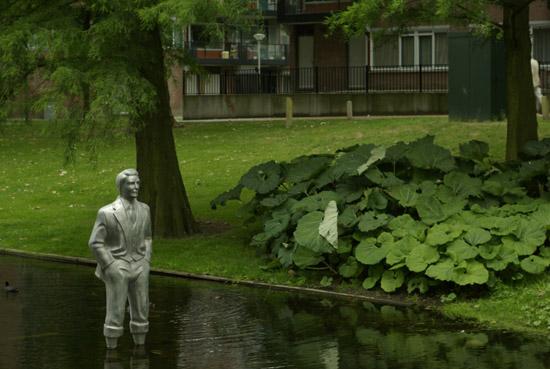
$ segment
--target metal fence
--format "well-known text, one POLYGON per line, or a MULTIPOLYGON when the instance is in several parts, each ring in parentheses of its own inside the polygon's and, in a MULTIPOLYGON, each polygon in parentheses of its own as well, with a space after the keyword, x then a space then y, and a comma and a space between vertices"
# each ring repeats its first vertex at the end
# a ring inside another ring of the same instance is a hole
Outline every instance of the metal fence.
MULTIPOLYGON (((184 77, 184 94, 189 95, 251 94, 285 94, 308 93, 330 93, 334 94, 357 93, 402 92, 448 92, 448 65, 425 65, 423 66, 392 66, 374 67, 370 66, 346 67, 285 68, 276 70, 262 70, 260 75, 255 69, 235 72, 226 72, 200 75, 188 74, 184 77)), ((540 63, 540 75, 542 94, 550 94, 550 62, 540 63)))
POLYGON ((275 70, 262 70, 260 74, 254 69, 244 71, 207 74, 198 75, 194 74, 187 74, 184 79, 184 94, 189 95, 248 94, 284 94, 307 93, 365 93, 388 92, 447 92, 447 65, 431 65, 429 66, 394 66, 374 67, 370 66, 344 67, 287 68, 275 70))

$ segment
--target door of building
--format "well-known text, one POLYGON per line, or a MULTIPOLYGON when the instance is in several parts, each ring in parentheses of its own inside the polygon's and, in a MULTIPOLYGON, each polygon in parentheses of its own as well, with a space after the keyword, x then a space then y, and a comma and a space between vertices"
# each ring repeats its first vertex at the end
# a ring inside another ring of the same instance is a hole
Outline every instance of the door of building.
POLYGON ((298 38, 298 89, 313 89, 314 85, 314 70, 313 66, 314 48, 314 39, 313 35, 299 35, 298 38))

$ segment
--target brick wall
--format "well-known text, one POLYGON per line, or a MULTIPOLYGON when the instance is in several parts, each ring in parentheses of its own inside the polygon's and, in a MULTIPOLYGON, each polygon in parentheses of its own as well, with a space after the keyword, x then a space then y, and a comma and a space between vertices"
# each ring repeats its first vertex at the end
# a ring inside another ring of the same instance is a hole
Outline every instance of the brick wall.
POLYGON ((347 46, 344 38, 338 35, 327 35, 327 28, 323 25, 317 24, 314 28, 314 65, 321 67, 326 66, 343 66, 347 65, 347 46))

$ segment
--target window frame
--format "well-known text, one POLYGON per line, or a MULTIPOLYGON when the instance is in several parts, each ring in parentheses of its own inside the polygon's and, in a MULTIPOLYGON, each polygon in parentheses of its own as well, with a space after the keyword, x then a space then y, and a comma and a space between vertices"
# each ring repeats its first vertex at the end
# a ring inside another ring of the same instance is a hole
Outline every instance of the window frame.
POLYGON ((428 65, 433 67, 435 59, 435 32, 415 31, 411 33, 401 34, 397 36, 399 37, 398 44, 398 59, 400 67, 416 67, 420 65, 420 37, 431 36, 431 63, 428 65), (414 63, 411 65, 403 65, 403 37, 413 37, 414 53, 414 63))
MULTIPOLYGON (((401 68, 404 70, 408 67, 418 67, 420 55, 419 52, 420 46, 419 36, 427 36, 431 35, 432 41, 432 52, 431 58, 432 64, 429 66, 434 66, 436 55, 436 34, 443 33, 449 34, 450 30, 450 25, 437 25, 435 26, 411 28, 409 33, 397 34, 398 40, 398 60, 395 66, 401 68), (402 43, 401 36, 414 36, 415 54, 415 64, 412 66, 403 66, 402 61, 402 43)), ((370 32, 376 32, 380 28, 367 28, 369 39, 369 63, 371 67, 384 67, 379 65, 375 64, 374 59, 375 40, 370 37, 370 32)), ((448 69, 448 64, 447 64, 444 69, 448 69)))

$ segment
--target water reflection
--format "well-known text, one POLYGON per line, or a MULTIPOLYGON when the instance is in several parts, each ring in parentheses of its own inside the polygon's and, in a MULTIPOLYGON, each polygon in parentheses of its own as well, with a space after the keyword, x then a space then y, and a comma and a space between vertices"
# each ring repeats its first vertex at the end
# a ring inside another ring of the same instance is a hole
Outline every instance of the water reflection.
POLYGON ((151 301, 155 304, 150 313, 151 328, 145 348, 136 351, 129 337, 122 338, 117 351, 105 351, 101 328, 104 311, 103 287, 93 276, 92 269, 4 257, 0 257, 0 281, 7 278, 22 290, 17 296, 0 296, 0 368, 79 368, 139 369, 174 368, 259 368, 324 368, 329 369, 378 368, 421 369, 442 368, 518 368, 541 369, 550 368, 550 340, 531 339, 508 333, 476 330, 422 311, 279 292, 168 278, 153 277, 151 281, 151 301))
MULTIPOLYGON (((144 346, 138 346, 140 347, 135 347, 129 360, 129 369, 149 369, 149 358, 146 350, 144 346)), ((127 359, 116 350, 107 350, 106 352, 103 369, 123 369, 128 367, 125 362, 127 359)))

